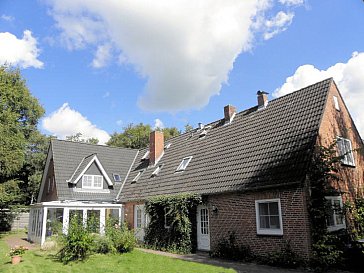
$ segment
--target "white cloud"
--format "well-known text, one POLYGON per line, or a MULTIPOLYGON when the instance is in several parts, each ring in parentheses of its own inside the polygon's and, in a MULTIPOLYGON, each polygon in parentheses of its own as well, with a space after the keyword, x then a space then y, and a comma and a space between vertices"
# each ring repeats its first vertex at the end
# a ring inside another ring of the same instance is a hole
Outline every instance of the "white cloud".
POLYGON ((296 5, 300 5, 304 4, 305 0, 279 0, 279 1, 281 4, 291 6, 296 5))
POLYGON ((358 53, 359 52, 354 52, 351 58, 345 63, 338 63, 330 67, 326 70, 320 70, 311 65, 306 64, 298 67, 294 74, 286 79, 286 82, 279 88, 277 88, 273 94, 274 97, 278 97, 286 94, 329 77, 333 77, 348 107, 362 137, 364 136, 364 113, 362 110, 364 103, 364 52, 358 53))
POLYGON ((107 44, 106 45, 102 45, 98 46, 97 50, 95 54, 95 57, 92 62, 92 67, 97 68, 101 68, 106 66, 110 60, 111 58, 111 52, 110 54, 111 46, 107 44))
POLYGON ((13 16, 2 14, 0 18, 5 21, 11 22, 12 21, 15 19, 13 16))
POLYGON ((157 119, 159 118, 155 119, 155 123, 153 129, 159 129, 157 128, 162 129, 164 128, 164 126, 163 122, 159 119, 157 119))
POLYGON ((292 22, 294 16, 294 12, 290 12, 286 13, 282 11, 279 11, 276 15, 276 16, 269 20, 265 21, 264 26, 265 24, 265 29, 266 29, 263 35, 264 40, 268 40, 270 39, 276 35, 286 30, 288 27, 292 22))
POLYGON ((64 103, 60 108, 46 117, 42 121, 42 127, 53 135, 57 136, 61 139, 65 139, 67 135, 68 136, 74 135, 78 133, 82 133, 82 137, 86 139, 91 138, 97 138, 100 144, 103 144, 108 141, 110 137, 107 132, 98 128, 94 125, 85 117, 80 113, 73 109, 69 107, 68 103, 64 103))
MULTIPOLYGON (((112 45, 112 52, 117 55, 120 63, 132 65, 139 74, 147 80, 144 92, 139 98, 138 103, 141 109, 155 111, 175 111, 192 108, 201 108, 207 104, 211 96, 219 94, 222 84, 226 83, 234 62, 240 53, 249 49, 254 35, 253 25, 256 19, 261 17, 267 9, 271 7, 271 0, 229 0, 225 1, 215 0, 176 0, 172 1, 168 0, 151 1, 145 0, 104 1, 92 0, 48 0, 51 14, 56 22, 56 26, 60 29, 62 38, 69 49, 80 49, 89 46, 98 48, 94 62, 94 66, 104 66, 103 56, 109 56, 102 53, 100 47, 106 43, 112 45)), ((278 19, 284 20, 282 13, 278 19)))
POLYGON ((39 50, 37 47, 37 41, 32 35, 31 31, 25 29, 22 39, 17 39, 17 37, 11 33, 7 32, 0 33, 0 64, 4 64, 7 63, 13 65, 18 65, 23 68, 33 67, 36 68, 42 68, 44 63, 37 59, 39 55, 39 50))

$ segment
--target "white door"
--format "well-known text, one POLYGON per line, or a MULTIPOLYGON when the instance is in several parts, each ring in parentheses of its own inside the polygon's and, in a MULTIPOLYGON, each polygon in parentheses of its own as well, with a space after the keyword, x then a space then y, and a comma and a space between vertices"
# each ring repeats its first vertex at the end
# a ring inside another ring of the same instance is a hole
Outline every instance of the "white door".
POLYGON ((147 225, 147 216, 145 212, 145 208, 144 205, 135 205, 134 208, 134 225, 135 237, 136 237, 138 241, 144 241, 145 229, 147 225))
POLYGON ((208 206, 200 205, 197 208, 197 248, 200 250, 204 250, 209 251, 210 249, 210 240, 209 219, 209 211, 207 207, 208 206))

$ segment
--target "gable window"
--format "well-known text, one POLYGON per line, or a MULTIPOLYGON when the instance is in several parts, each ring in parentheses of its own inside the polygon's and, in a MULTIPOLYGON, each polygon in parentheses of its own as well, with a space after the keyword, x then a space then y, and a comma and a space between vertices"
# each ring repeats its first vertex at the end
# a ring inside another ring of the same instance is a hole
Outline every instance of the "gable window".
POLYGON ((341 163, 347 165, 351 166, 355 166, 354 156, 353 154, 351 142, 349 139, 338 137, 337 140, 338 152, 340 157, 342 157, 341 159, 341 163))
POLYGON ((256 218, 257 234, 264 235, 283 235, 282 219, 281 210, 280 199, 267 199, 263 200, 255 200, 256 218))
POLYGON ((186 169, 188 165, 192 158, 192 156, 188 157, 185 157, 180 164, 176 170, 178 173, 178 171, 182 171, 186 169))
POLYGON ((327 225, 329 231, 334 231, 340 229, 346 228, 343 212, 343 208, 342 197, 340 196, 327 196, 325 197, 328 203, 327 209, 327 217, 326 221, 327 225))
POLYGON ((89 189, 102 189, 103 187, 103 176, 99 175, 83 175, 82 180, 82 188, 89 189))
POLYGON ((339 107, 338 97, 337 96, 333 96, 334 105, 336 110, 340 111, 340 105, 339 107))

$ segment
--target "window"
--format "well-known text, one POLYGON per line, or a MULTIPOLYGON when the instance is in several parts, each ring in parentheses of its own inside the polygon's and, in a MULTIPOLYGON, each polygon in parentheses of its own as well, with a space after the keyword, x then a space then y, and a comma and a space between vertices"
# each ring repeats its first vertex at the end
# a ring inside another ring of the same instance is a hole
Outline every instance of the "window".
POLYGON ((49 176, 48 181, 47 193, 50 193, 51 183, 51 179, 49 176))
POLYGON ((185 170, 192 158, 192 156, 184 158, 176 170, 178 173, 178 171, 182 171, 185 170))
POLYGON ((338 152, 340 157, 342 157, 341 160, 342 164, 348 165, 351 166, 355 166, 354 156, 353 155, 351 141, 348 139, 340 137, 338 137, 337 140, 338 152))
POLYGON ((103 176, 99 175, 83 175, 82 180, 82 188, 91 189, 102 189, 103 187, 103 176))
POLYGON ((168 210, 167 208, 164 208, 164 219, 165 217, 164 221, 165 219, 164 227, 166 228, 170 228, 172 221, 172 216, 170 215, 171 211, 172 210, 168 210))
POLYGON ((166 149, 170 148, 171 144, 172 143, 168 143, 163 147, 166 149))
POLYGON ((142 209, 139 207, 137 207, 136 212, 136 227, 138 228, 142 228, 142 209))
POLYGON ((143 169, 143 171, 139 171, 138 173, 132 181, 132 183, 133 183, 137 182, 144 171, 143 169))
POLYGON ((329 196, 325 197, 328 203, 328 207, 326 223, 327 223, 328 229, 330 231, 334 231, 340 229, 346 228, 344 217, 342 209, 343 207, 342 200, 341 196, 329 196))
POLYGON ((256 216, 257 234, 266 235, 283 235, 282 219, 281 210, 280 199, 268 199, 264 200, 255 200, 256 216))
POLYGON ((200 230, 201 234, 205 235, 209 234, 209 220, 208 209, 205 208, 200 210, 200 224, 201 222, 200 230))
POLYGON ((150 151, 148 150, 143 156, 141 159, 142 161, 148 159, 149 159, 149 157, 150 151))
POLYGON ((164 165, 159 165, 153 172, 151 175, 151 177, 154 177, 158 175, 163 166, 164 165))
POLYGON ((336 110, 340 111, 340 106, 339 105, 338 98, 335 96, 333 96, 334 105, 336 109, 336 110))
POLYGON ((119 182, 121 182, 121 178, 120 174, 113 174, 114 181, 119 182))

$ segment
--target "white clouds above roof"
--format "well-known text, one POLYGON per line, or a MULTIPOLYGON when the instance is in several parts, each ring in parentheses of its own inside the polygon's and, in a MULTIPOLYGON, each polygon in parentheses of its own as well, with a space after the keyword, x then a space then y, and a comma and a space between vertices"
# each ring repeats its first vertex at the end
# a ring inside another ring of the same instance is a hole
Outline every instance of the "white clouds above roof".
POLYGON ((266 41, 270 39, 276 35, 286 30, 287 30, 288 27, 292 22, 294 16, 294 12, 290 12, 286 13, 282 11, 279 11, 272 19, 268 20, 266 20, 264 24, 265 28, 265 33, 264 31, 263 37, 266 41))
POLYGON ((155 118, 155 123, 153 129, 163 129, 165 127, 162 121, 161 120, 157 118, 156 120, 155 118))
POLYGON ((286 82, 281 87, 277 88, 273 94, 274 97, 278 97, 286 94, 329 77, 333 77, 350 111, 356 125, 362 137, 364 136, 364 112, 362 111, 364 103, 364 52, 358 53, 359 52, 354 52, 351 58, 345 63, 337 63, 325 70, 320 70, 311 65, 308 64, 298 67, 294 74, 286 79, 286 82))
POLYGON ((32 67, 37 68, 42 68, 44 63, 37 59, 39 55, 39 50, 37 47, 37 40, 32 35, 31 31, 25 29, 22 39, 19 39, 14 35, 8 32, 4 32, 0 33, 0 64, 5 64, 5 63, 17 66, 24 68, 32 67))
POLYGON ((67 135, 68 136, 74 135, 78 133, 82 133, 82 137, 86 139, 91 138, 97 138, 100 144, 103 144, 108 141, 110 137, 107 132, 98 128, 79 112, 69 107, 68 103, 64 103, 60 108, 46 117, 42 121, 42 127, 53 135, 57 136, 61 139, 65 139, 67 135))
MULTIPOLYGON (((257 30, 253 26, 258 17, 264 23, 264 12, 272 6, 272 0, 229 0, 225 1, 213 0, 177 0, 173 1, 165 0, 153 1, 143 0, 137 1, 131 0, 117 1, 75 0, 48 0, 51 14, 55 21, 65 45, 70 49, 81 49, 89 46, 97 48, 95 57, 92 63, 93 67, 103 67, 111 59, 120 64, 131 64, 138 73, 147 80, 145 88, 138 100, 138 104, 142 109, 150 111, 166 111, 175 112, 181 110, 194 108, 199 109, 207 104, 211 96, 219 94, 222 84, 227 82, 229 74, 238 55, 250 48, 254 34, 257 30), (104 44, 110 44, 112 49, 106 48, 104 44), (116 56, 111 56, 111 51, 116 56)), ((294 14, 280 12, 272 20, 267 22, 270 26, 266 35, 272 37, 286 28, 292 20, 294 14)))

